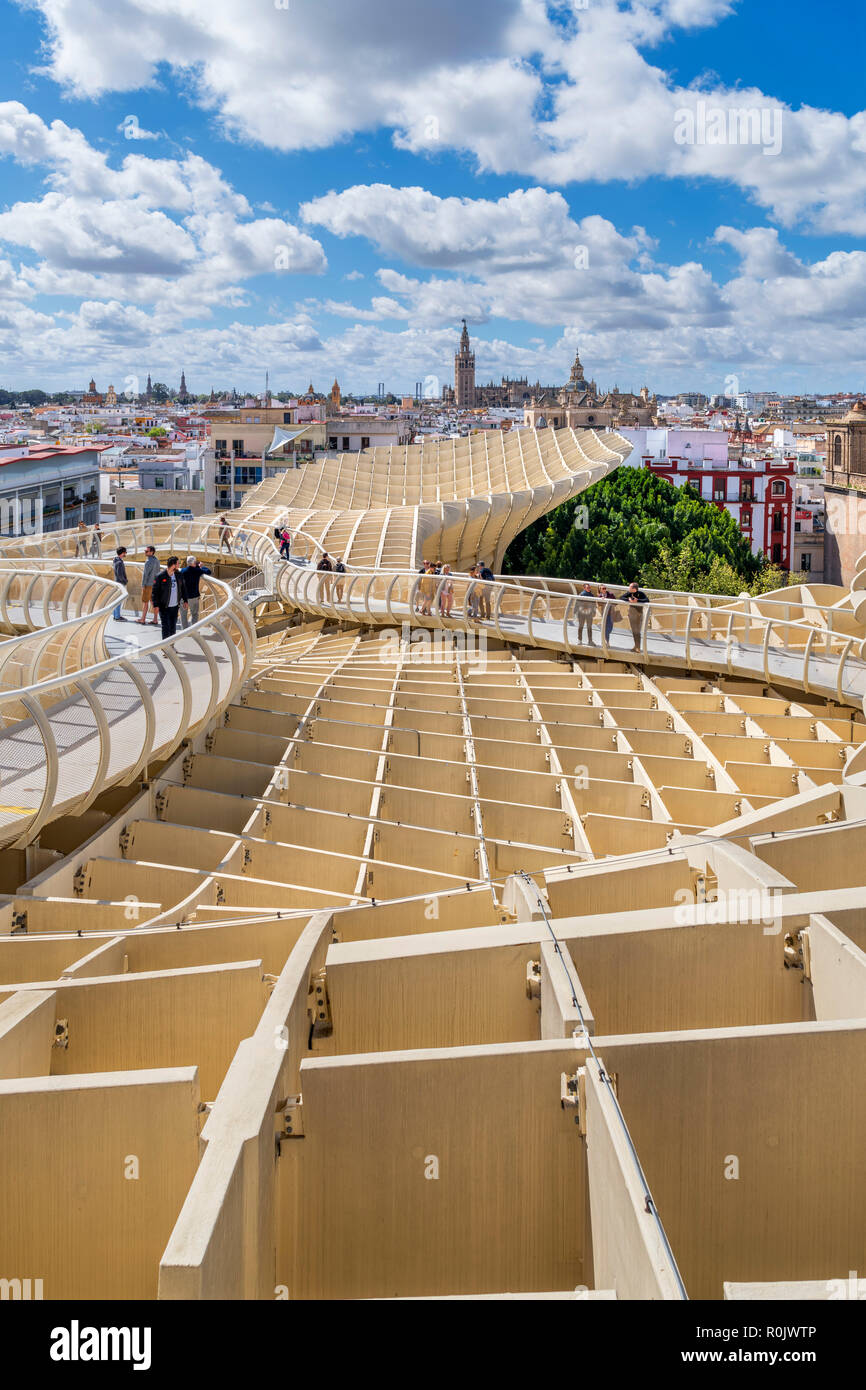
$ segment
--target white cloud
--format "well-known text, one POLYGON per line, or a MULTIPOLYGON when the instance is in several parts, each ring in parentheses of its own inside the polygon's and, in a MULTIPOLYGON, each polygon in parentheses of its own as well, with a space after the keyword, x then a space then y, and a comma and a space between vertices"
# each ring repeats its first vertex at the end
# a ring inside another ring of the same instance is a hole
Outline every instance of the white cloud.
POLYGON ((243 282, 260 274, 321 274, 327 265, 322 247, 313 237, 282 218, 255 217, 247 198, 230 187, 219 171, 199 156, 189 155, 180 161, 128 154, 118 170, 111 168, 106 155, 93 149, 79 132, 58 121, 47 124, 18 102, 0 103, 0 152, 29 167, 42 167, 49 190, 39 201, 19 202, 0 215, 0 242, 35 253, 38 263, 21 267, 20 276, 32 292, 159 303, 170 297, 175 312, 207 316, 216 305, 244 303, 243 282))
POLYGON ((364 235, 384 254, 396 256, 414 265, 441 268, 467 268, 475 265, 489 272, 530 265, 540 268, 554 264, 561 258, 561 247, 569 235, 579 232, 563 195, 539 188, 517 190, 495 201, 462 197, 441 198, 420 187, 396 188, 386 184, 356 185, 338 193, 334 191, 303 204, 299 212, 303 221, 322 227, 340 237, 364 235))
POLYGON ((409 316, 406 306, 393 299, 374 295, 369 309, 363 309, 351 303, 326 300, 322 306, 325 311, 336 316, 352 319, 358 322, 365 321, 371 322, 386 319, 404 319, 409 316))
POLYGON ((278 150, 320 149, 357 132, 389 128, 397 145, 418 153, 466 152, 483 170, 528 175, 556 185, 591 180, 710 177, 733 183, 784 224, 806 223, 819 230, 862 234, 866 227, 866 113, 848 116, 804 106, 795 110, 758 89, 730 89, 716 79, 684 88, 663 66, 644 55, 674 32, 717 24, 733 9, 729 0, 594 0, 582 11, 552 0, 441 0, 424 23, 406 0, 329 0, 326 24, 313 0, 294 0, 286 10, 263 4, 250 25, 238 25, 236 0, 212 0, 206 7, 186 0, 27 0, 46 18, 48 72, 67 92, 90 97, 154 85, 162 64, 168 65, 201 106, 216 112, 229 134, 278 150), (695 110, 700 100, 726 112, 752 107, 780 117, 781 151, 768 158, 765 141, 678 142, 678 111, 695 110))
POLYGON ((10 211, 0 214, 0 241, 28 247, 55 268, 119 274, 172 276, 183 274, 196 258, 195 244, 187 231, 162 212, 140 207, 133 202, 79 200, 50 192, 38 202, 15 204, 10 211))

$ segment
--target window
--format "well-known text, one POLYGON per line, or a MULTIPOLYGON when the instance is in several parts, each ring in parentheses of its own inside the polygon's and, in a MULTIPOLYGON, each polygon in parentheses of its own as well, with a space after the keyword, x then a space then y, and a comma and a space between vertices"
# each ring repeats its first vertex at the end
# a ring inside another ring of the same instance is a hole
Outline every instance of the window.
POLYGON ((127 521, 131 521, 135 520, 135 507, 125 507, 125 518, 127 521))
POLYGON ((794 531, 798 533, 801 531, 801 523, 797 520, 794 525, 794 531))
POLYGON ((811 564, 812 554, 807 552, 802 554, 800 558, 800 567, 803 572, 811 572, 811 564))
POLYGON ((781 544, 777 543, 772 545, 772 559, 773 563, 777 564, 781 562, 782 554, 782 549, 781 544))
POLYGON ((164 478, 161 476, 154 476, 154 488, 162 488, 164 485, 164 478))
POLYGON ((714 483, 713 500, 717 502, 725 502, 725 486, 723 482, 715 481, 714 483))
POLYGON ((338 439, 335 435, 329 438, 329 449, 337 451, 338 447, 338 439))
POLYGON ((840 435, 837 435, 834 440, 833 447, 833 465, 834 469, 842 469, 842 439, 840 435))
POLYGON ((747 481, 742 481, 740 487, 740 498, 741 502, 750 502, 754 500, 753 495, 753 482, 749 480, 747 481))
POLYGON ((369 449, 370 445, 370 437, 366 436, 361 436, 361 449, 364 450, 369 449))
POLYGON ((243 439, 234 439, 232 442, 232 449, 236 456, 243 456, 245 452, 243 439))
POLYGON ((342 451, 347 453, 350 449, 350 438, 344 436, 342 439, 342 451))
POLYGON ((775 496, 784 496, 785 492, 785 483, 780 480, 775 480, 772 485, 772 494, 775 496))
POLYGON ((235 480, 236 484, 243 486, 253 485, 262 481, 262 467, 235 467, 235 480))
POLYGON ((783 523, 783 514, 779 512, 775 512, 773 516, 772 528, 773 532, 782 532, 784 528, 783 523))
POLYGON ((283 423, 287 425, 292 423, 291 412, 286 410, 283 414, 283 423))
POLYGON ((741 523, 744 528, 750 528, 752 523, 752 514, 750 509, 747 508, 742 510, 741 515, 741 523))
POLYGON ((215 452, 217 457, 225 457, 227 453, 227 441, 224 439, 215 439, 215 452))

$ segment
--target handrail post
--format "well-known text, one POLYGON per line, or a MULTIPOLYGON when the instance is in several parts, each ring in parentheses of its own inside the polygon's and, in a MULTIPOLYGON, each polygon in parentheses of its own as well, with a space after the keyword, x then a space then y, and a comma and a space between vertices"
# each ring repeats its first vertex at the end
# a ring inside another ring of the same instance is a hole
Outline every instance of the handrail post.
POLYGON ((763 671, 765 681, 770 685, 771 679, 769 669, 769 644, 773 620, 765 618, 764 620, 765 626, 762 658, 763 656, 763 671))
POLYGON ((530 643, 534 643, 535 639, 533 629, 533 609, 542 591, 539 590, 534 592, 531 598, 527 615, 527 624, 530 643))
POLYGON ((38 700, 31 695, 24 694, 19 698, 35 723, 41 737, 45 754, 46 780, 41 801, 26 829, 19 838, 14 841, 13 848, 22 848, 31 843, 47 819, 54 802, 58 782, 59 768, 59 759, 57 745, 50 722, 38 700))
POLYGON ((691 629, 694 615, 697 610, 694 606, 689 606, 686 619, 684 638, 685 654, 686 665, 689 670, 692 667, 690 646, 691 642, 691 629))

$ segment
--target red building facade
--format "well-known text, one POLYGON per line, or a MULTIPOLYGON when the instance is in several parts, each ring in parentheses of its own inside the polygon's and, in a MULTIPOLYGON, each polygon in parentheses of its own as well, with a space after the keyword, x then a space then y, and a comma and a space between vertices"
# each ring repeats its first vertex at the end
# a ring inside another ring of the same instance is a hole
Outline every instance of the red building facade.
POLYGON ((795 510, 795 458, 766 457, 729 460, 727 464, 673 457, 658 459, 643 458, 644 466, 678 487, 690 483, 702 498, 731 513, 756 554, 762 551, 775 564, 788 571, 792 566, 795 510))

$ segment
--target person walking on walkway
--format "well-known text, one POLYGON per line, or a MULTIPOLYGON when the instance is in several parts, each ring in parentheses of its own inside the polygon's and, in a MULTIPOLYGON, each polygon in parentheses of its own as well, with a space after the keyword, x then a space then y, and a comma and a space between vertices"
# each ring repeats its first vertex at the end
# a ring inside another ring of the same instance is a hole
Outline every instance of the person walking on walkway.
POLYGON ((338 603, 343 600, 346 569, 342 559, 338 557, 334 563, 335 585, 335 598, 338 603))
POLYGON ((233 533, 224 515, 220 517, 219 523, 220 529, 219 533, 220 551, 225 548, 231 556, 232 552, 232 541, 233 533))
POLYGON ((190 624, 199 621, 200 591, 200 583, 203 576, 212 573, 209 568, 200 564, 195 556, 189 555, 185 566, 180 571, 183 582, 187 600, 187 605, 181 609, 180 616, 182 628, 186 629, 190 624))
MULTIPOLYGON (((126 547, 119 546, 113 559, 114 580, 128 590, 128 578, 125 563, 126 547)), ((121 615, 124 601, 123 597, 113 611, 113 620, 125 623, 126 619, 121 615)))
POLYGON ((649 613, 644 614, 644 607, 650 603, 647 596, 639 587, 637 581, 632 581, 629 585, 626 599, 628 606, 628 616, 633 639, 633 651, 639 651, 641 647, 641 640, 644 629, 649 620, 649 613))
MULTIPOLYGON (((140 625, 145 625, 148 609, 151 603, 153 586, 161 568, 153 545, 148 545, 145 549, 146 557, 142 573, 142 587, 141 592, 142 610, 141 617, 136 621, 140 625)), ((154 607, 154 615, 148 625, 156 625, 156 610, 154 607)))
POLYGON ((100 528, 97 524, 93 530, 90 547, 90 553, 92 558, 101 558, 102 533, 100 528))
POLYGON ((87 538, 88 528, 83 520, 78 523, 77 529, 76 548, 76 558, 86 558, 88 549, 88 542, 87 538))
POLYGON ((492 584, 496 578, 488 565, 482 563, 479 568, 479 577, 483 582, 479 592, 478 608, 480 618, 489 621, 491 617, 492 584))
POLYGON ((480 576, 480 564, 476 564, 468 571, 470 580, 466 592, 466 617, 472 621, 477 621, 479 616, 480 585, 477 581, 480 576))
POLYGON ((179 561, 177 556, 170 556, 163 571, 157 577, 153 587, 152 601, 160 616, 163 641, 176 633, 179 608, 187 605, 186 591, 183 578, 178 569, 179 561))
POLYGON ((578 643, 583 643, 585 631, 587 645, 594 646, 593 633, 593 620, 596 604, 596 600, 591 586, 585 581, 577 599, 576 607, 577 613, 578 643))
POLYGON ((454 600, 454 584, 450 565, 444 564, 442 570, 443 582, 440 589, 438 602, 441 616, 446 617, 451 617, 454 600))
POLYGON ((329 602, 331 595, 331 588, 333 580, 333 566, 330 558, 327 552, 323 552, 322 557, 317 566, 317 570, 321 572, 321 578, 319 584, 319 602, 329 602))
POLYGON ((279 533, 279 551, 280 557, 288 561, 290 560, 290 543, 291 537, 287 524, 279 533))
POLYGON ((598 604, 600 611, 600 619, 602 627, 604 643, 609 645, 612 627, 616 619, 617 611, 615 607, 616 596, 608 590, 607 585, 600 585, 598 593, 598 604))
POLYGON ((420 606, 418 611, 421 616, 432 616, 432 604, 436 589, 436 579, 433 562, 427 562, 419 582, 418 590, 420 599, 420 606))

